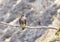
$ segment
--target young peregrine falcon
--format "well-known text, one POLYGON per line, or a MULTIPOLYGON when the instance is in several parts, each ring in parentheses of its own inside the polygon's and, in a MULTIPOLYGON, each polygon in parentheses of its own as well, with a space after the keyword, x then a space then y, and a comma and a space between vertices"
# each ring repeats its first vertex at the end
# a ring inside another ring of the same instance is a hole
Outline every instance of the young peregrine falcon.
POLYGON ((21 26, 22 30, 24 30, 26 25, 26 18, 23 14, 19 20, 20 28, 21 26))

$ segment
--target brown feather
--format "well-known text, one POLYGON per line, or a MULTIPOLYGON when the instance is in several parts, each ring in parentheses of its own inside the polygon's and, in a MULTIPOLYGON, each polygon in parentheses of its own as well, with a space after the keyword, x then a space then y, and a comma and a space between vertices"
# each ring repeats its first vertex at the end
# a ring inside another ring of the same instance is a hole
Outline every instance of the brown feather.
POLYGON ((26 23, 26 19, 23 18, 24 16, 20 18, 19 21, 20 26, 22 29, 23 31, 25 29, 26 23))

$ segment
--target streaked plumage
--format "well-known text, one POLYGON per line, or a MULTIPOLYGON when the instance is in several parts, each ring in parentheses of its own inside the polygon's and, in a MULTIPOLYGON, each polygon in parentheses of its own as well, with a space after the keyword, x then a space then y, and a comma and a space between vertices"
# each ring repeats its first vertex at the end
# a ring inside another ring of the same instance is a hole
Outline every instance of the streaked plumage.
POLYGON ((26 18, 23 14, 19 20, 20 28, 21 26, 22 30, 24 30, 26 25, 26 18))

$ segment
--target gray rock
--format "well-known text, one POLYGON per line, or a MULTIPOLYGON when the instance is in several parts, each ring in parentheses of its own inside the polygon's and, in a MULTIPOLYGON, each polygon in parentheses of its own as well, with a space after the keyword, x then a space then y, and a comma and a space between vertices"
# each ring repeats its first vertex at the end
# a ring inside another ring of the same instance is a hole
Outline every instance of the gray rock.
POLYGON ((10 27, 12 26, 8 27, 4 33, 0 38, 0 40, 4 41, 6 39, 12 36, 16 31, 20 31, 21 33, 21 28, 15 27, 10 27))
POLYGON ((19 31, 11 37, 11 38, 10 42, 33 42, 39 37, 43 35, 41 34, 44 34, 45 29, 35 29, 31 28, 33 29, 25 29, 22 33, 19 31))

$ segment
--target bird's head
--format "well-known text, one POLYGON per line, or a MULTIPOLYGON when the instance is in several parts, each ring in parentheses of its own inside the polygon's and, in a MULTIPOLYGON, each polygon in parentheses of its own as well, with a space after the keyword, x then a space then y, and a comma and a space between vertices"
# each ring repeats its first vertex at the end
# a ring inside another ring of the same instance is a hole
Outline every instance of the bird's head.
POLYGON ((25 20, 26 18, 25 14, 24 16, 23 14, 21 17, 22 20, 25 20))

